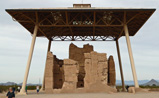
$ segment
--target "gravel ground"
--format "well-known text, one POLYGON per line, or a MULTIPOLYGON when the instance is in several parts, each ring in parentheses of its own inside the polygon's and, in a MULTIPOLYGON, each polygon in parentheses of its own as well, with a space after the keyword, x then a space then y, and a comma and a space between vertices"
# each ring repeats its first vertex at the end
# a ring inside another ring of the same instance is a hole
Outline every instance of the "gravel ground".
MULTIPOLYGON (((159 92, 152 92, 148 93, 138 93, 134 94, 130 93, 115 93, 111 94, 101 93, 84 93, 80 94, 82 93, 76 94, 37 94, 33 93, 26 95, 16 95, 16 98, 159 98, 159 92)), ((6 98, 5 95, 6 94, 0 94, 0 98, 6 98)))

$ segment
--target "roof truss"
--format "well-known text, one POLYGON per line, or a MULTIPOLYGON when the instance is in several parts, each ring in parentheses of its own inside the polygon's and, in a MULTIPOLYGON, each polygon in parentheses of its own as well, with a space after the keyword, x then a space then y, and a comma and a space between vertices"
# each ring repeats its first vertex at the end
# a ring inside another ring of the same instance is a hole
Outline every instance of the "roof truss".
POLYGON ((49 11, 35 10, 31 11, 19 10, 7 10, 7 11, 12 17, 26 28, 32 34, 35 25, 38 17, 38 19, 39 31, 37 36, 40 37, 45 37, 49 39, 49 40, 58 41, 113 41, 120 38, 122 36, 124 36, 124 32, 123 27, 124 24, 127 24, 130 32, 130 34, 128 35, 132 36, 136 34, 136 33, 153 13, 156 10, 151 10, 101 10, 103 11, 93 10, 89 11, 89 10, 81 10, 76 11, 72 10, 73 11, 66 10, 62 10, 54 11, 56 10, 49 11))

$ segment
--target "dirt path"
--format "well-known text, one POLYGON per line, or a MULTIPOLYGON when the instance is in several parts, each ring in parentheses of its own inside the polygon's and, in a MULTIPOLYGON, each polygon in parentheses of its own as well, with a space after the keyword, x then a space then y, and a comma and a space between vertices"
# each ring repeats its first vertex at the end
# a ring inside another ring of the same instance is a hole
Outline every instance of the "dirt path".
POLYGON ((15 98, 159 98, 159 92, 152 92, 150 93, 138 93, 134 94, 128 93, 116 93, 112 94, 98 93, 93 93, 77 94, 30 94, 23 96, 25 95, 17 95, 17 97, 15 98))
POLYGON ((1 94, 0 92, 0 98, 6 98, 6 94, 1 94))

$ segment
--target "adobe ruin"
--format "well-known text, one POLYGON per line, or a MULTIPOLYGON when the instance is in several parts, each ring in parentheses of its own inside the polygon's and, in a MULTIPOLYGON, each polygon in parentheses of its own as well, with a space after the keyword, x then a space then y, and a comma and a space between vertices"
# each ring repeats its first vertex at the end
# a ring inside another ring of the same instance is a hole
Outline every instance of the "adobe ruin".
POLYGON ((75 45, 72 43, 71 42, 69 49, 69 59, 60 60, 54 55, 50 52, 48 52, 47 57, 45 72, 45 76, 44 80, 45 86, 45 92, 48 93, 68 93, 66 92, 73 93, 77 93, 84 92, 82 93, 89 92, 116 92, 115 85, 116 80, 115 65, 114 61, 113 56, 110 56, 108 60, 107 58, 107 54, 105 53, 99 53, 95 52, 92 45, 87 44, 82 47, 84 48, 79 48, 75 45))

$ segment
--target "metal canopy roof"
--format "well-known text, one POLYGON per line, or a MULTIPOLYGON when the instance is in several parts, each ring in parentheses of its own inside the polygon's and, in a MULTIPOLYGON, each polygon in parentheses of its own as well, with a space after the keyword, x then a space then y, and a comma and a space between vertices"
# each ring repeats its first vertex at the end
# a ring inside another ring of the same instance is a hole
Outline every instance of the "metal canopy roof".
POLYGON ((105 41, 110 41, 118 39, 122 36, 124 36, 124 32, 123 27, 124 24, 127 24, 129 30, 129 34, 130 36, 134 36, 137 32, 155 11, 155 9, 151 9, 129 8, 98 8, 93 7, 89 8, 59 8, 29 9, 6 9, 6 10, 13 18, 13 19, 17 21, 22 25, 32 34, 37 20, 38 20, 39 28, 38 32, 37 37, 46 37, 54 41, 105 41))

